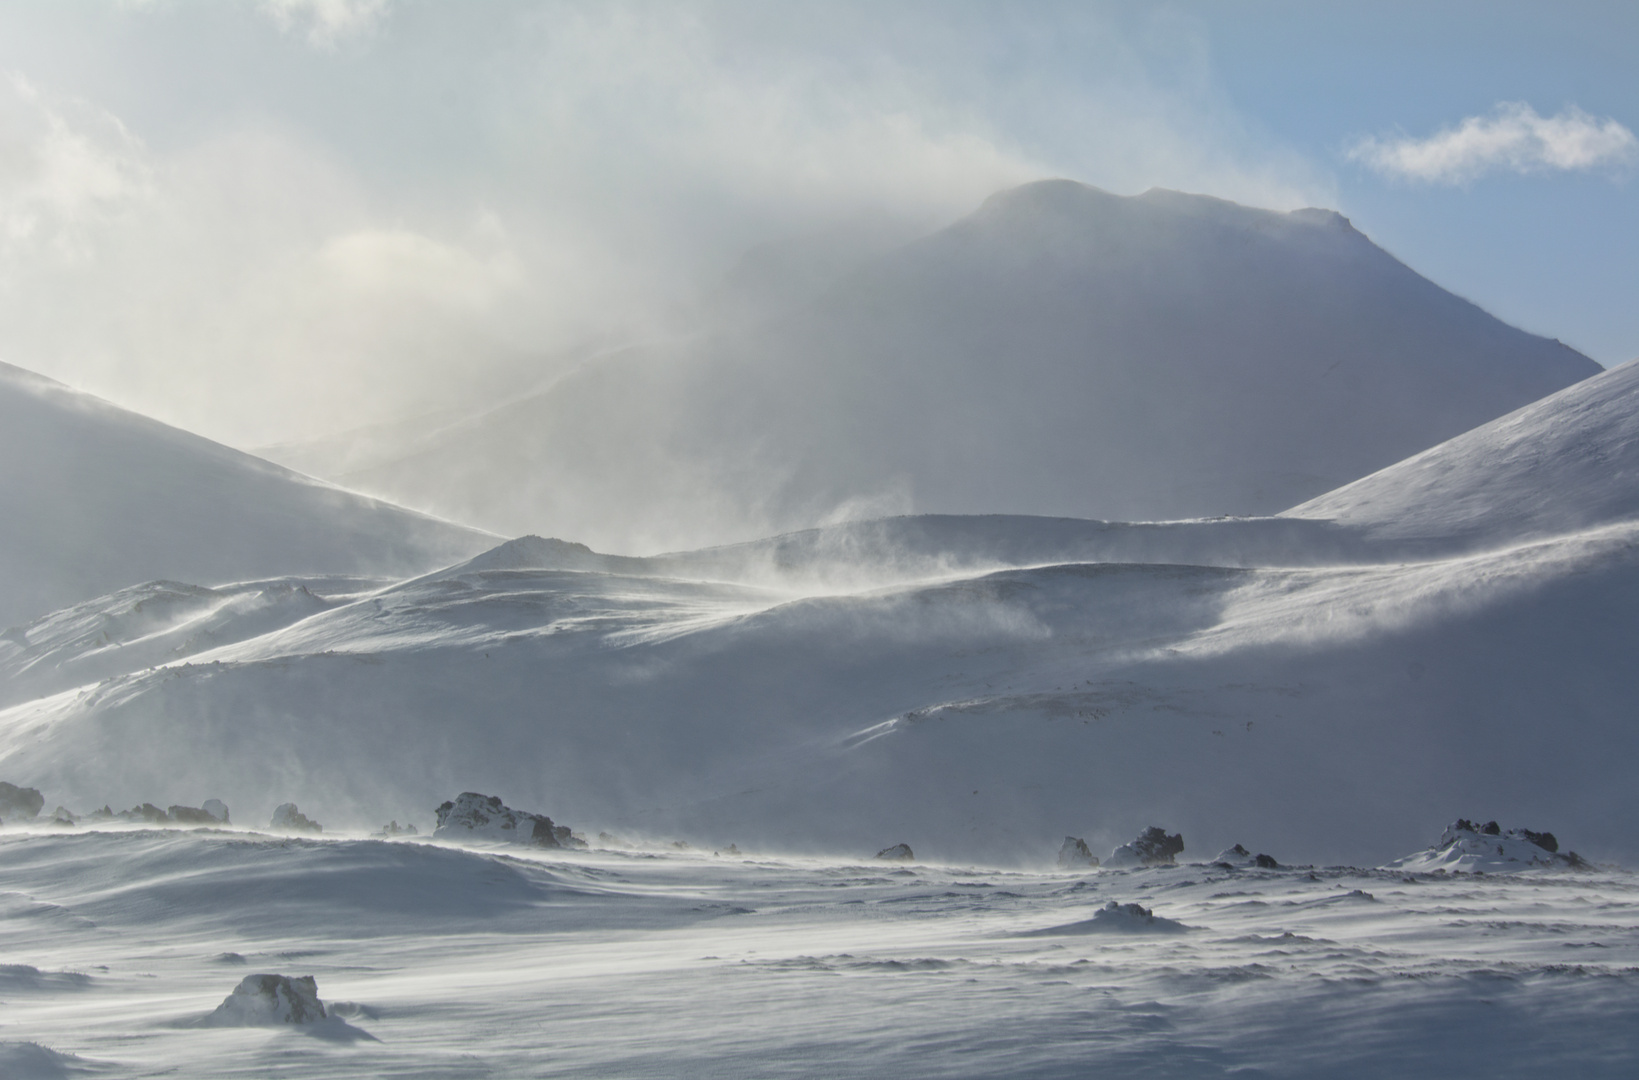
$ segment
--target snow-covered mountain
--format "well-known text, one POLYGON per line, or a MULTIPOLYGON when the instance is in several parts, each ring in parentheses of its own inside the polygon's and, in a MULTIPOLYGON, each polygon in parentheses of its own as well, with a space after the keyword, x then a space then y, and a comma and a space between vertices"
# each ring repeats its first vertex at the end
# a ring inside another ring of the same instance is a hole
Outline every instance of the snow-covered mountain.
POLYGON ((385 433, 367 454, 352 446, 332 479, 504 533, 562 534, 608 550, 663 550, 763 536, 831 521, 900 512, 1037 514, 1132 521, 1276 512, 1404 458, 1599 371, 1598 365, 1563 345, 1516 330, 1418 276, 1329 210, 1277 213, 1160 189, 1125 198, 1069 181, 1044 181, 999 194, 966 219, 848 272, 818 298, 758 324, 603 356, 539 392, 420 438, 385 433))
POLYGON ((1205 852, 1243 842, 1297 861, 1381 862, 1420 847, 1439 824, 1461 816, 1505 818, 1556 831, 1592 859, 1639 856, 1639 801, 1624 771, 1639 751, 1630 619, 1639 602, 1639 516, 1632 512, 1623 415, 1639 404, 1634 368, 1619 368, 1508 418, 1492 430, 1524 432, 1534 417, 1595 465, 1581 469, 1517 469, 1508 455, 1463 451, 1481 431, 1442 449, 1462 459, 1463 483, 1505 505, 1554 505, 1565 527, 1476 544, 1465 501, 1435 499, 1414 544, 1374 534, 1375 525, 1289 517, 1149 526, 1003 517, 903 519, 651 559, 600 555, 578 544, 529 537, 377 592, 346 579, 312 579, 201 594, 166 585, 121 592, 21 628, 0 645, 11 705, 0 713, 0 775, 72 806, 182 802, 213 792, 254 820, 289 799, 331 826, 413 818, 460 791, 485 791, 583 829, 789 850, 868 851, 905 841, 923 858, 1047 863, 1067 833, 1106 850, 1154 823, 1180 830, 1205 852))
POLYGON ((161 577, 207 585, 292 574, 319 573, 403 575, 463 557, 495 542, 489 535, 337 488, 131 412, 10 365, 0 364, 0 548, 0 627, 10 626, 100 594, 161 577))

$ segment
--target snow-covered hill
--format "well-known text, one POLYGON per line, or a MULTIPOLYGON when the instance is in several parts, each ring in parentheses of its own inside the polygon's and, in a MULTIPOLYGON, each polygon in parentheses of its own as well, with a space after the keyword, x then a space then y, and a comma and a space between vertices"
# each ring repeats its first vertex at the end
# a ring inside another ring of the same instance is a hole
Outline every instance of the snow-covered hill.
MULTIPOLYGON (((1534 539, 1505 519, 1490 521, 1495 543, 1476 543, 1471 499, 1437 497, 1423 504, 1413 538, 1379 535, 1377 522, 1294 517, 1138 525, 1017 517, 924 517, 851 524, 748 544, 651 558, 600 555, 582 544, 528 537, 386 589, 348 578, 289 580, 207 591, 167 583, 126 590, 21 627, 0 644, 11 706, 0 713, 0 775, 72 806, 185 803, 211 791, 255 819, 291 798, 326 823, 365 825, 414 818, 458 791, 486 791, 584 829, 801 851, 868 851, 907 841, 922 858, 1046 864, 1067 833, 1106 849, 1159 822, 1211 852, 1242 841, 1292 860, 1377 863, 1419 848, 1440 824, 1463 815, 1527 821, 1570 837, 1589 858, 1639 857, 1639 801, 1624 771, 1639 750, 1631 612, 1639 607, 1639 529, 1627 423, 1639 384, 1628 366, 1427 454, 1462 463, 1438 474, 1502 507, 1540 507, 1534 539), (1565 446, 1554 467, 1525 468, 1498 431, 1565 446)), ((1393 485, 1395 469, 1366 483, 1393 485)))
POLYGON ((1527 538, 1557 535, 1639 517, 1639 360, 1600 374, 1346 486, 1286 511, 1286 517, 1328 520, 1377 542, 1460 542, 1472 545, 1494 545, 1527 538))
POLYGON ((495 542, 486 534, 348 492, 135 414, 16 367, 0 364, 0 548, 0 628, 112 591, 162 577, 206 585, 291 574, 410 573, 465 556, 495 542))
POLYGON ((411 442, 385 436, 370 465, 356 455, 334 479, 501 532, 567 535, 606 550, 660 550, 763 536, 835 520, 900 512, 1058 515, 1130 521, 1276 512, 1376 470, 1599 371, 1598 365, 1562 345, 1518 331, 1418 276, 1330 211, 1271 212, 1164 190, 1124 198, 1068 181, 1046 181, 999 194, 968 218, 848 273, 819 298, 757 325, 606 355, 537 393, 411 442))

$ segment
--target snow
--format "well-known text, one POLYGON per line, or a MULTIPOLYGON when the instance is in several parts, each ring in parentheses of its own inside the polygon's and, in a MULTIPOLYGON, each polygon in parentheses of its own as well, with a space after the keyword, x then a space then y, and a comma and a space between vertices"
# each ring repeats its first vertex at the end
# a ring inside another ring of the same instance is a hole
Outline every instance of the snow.
MULTIPOLYGON (((1639 1047, 1639 889, 1619 864, 1639 859, 1632 613, 1639 608, 1639 365, 1601 375, 1279 516, 1135 523, 1012 515, 901 515, 644 558, 604 554, 577 540, 527 535, 504 543, 349 495, 0 368, 0 446, 41 452, 44 472, 8 471, 23 516, 0 518, 1 602, 31 607, 0 638, 0 886, 0 1068, 6 1075, 339 1076, 1087 1076, 1631 1076, 1639 1047), (1548 832, 1461 819, 1423 850, 1438 824, 1476 810, 1548 832), (553 819, 506 805, 542 807, 600 840, 592 851, 553 819), (434 837, 397 825, 435 815, 434 837)), ((861 302, 859 281, 946 260, 938 297, 966 279, 961 256, 1023 229, 1019 259, 1171 238, 1178 252, 1300 262, 1312 278, 1345 264, 1397 302, 1479 396, 1523 389, 1547 349, 1409 277, 1333 214, 1272 215, 1161 192, 1129 201, 1053 184, 1004 198, 964 225, 843 282, 792 320, 861 302), (1467 329, 1440 337, 1429 312, 1467 329)), ((929 444, 981 501, 1004 479, 946 432, 929 444)), ((1411 410, 1380 409, 1430 437, 1451 398, 1422 387, 1411 410)), ((942 397, 926 410, 960 433, 964 413, 942 397)), ((929 436, 918 418, 892 439, 929 436)), ((795 399, 831 407, 813 385, 795 399)))
POLYGON ((1501 830, 1495 821, 1481 825, 1465 819, 1460 819, 1445 830, 1438 842, 1426 850, 1390 862, 1387 867, 1421 872, 1448 871, 1495 873, 1547 868, 1556 869, 1585 869, 1586 863, 1574 852, 1559 852, 1557 839, 1550 833, 1539 833, 1526 829, 1501 830))
POLYGON ((80 980, 6 989, 5 1036, 93 1075, 199 1077, 510 1076, 1084 1077, 1092 1065, 1115 1076, 1303 1076, 1440 1078, 1459 1075, 1627 1077, 1639 1048, 1639 898, 1628 873, 1428 874, 1340 867, 1267 871, 1188 865, 1072 875, 981 867, 671 853, 480 851, 405 841, 270 838, 246 832, 122 831, 0 837, 0 951, 43 972, 79 972, 80 980), (245 973, 313 975, 328 1012, 370 1038, 313 1039, 304 1024, 252 1029, 198 1026, 245 973), (1189 929, 1155 933, 1165 919, 1189 929))
POLYGON ((9 364, 0 364, 0 490, 0 628, 10 627, 80 601, 160 578, 207 586, 283 575, 384 573, 399 576, 462 558, 495 543, 487 534, 357 495, 135 414, 9 364))
POLYGON ((1415 274, 1330 211, 1270 212, 1163 190, 1126 198, 1060 179, 1001 192, 963 221, 872 260, 781 316, 741 327, 612 351, 538 391, 429 432, 367 434, 370 455, 341 450, 326 469, 300 447, 283 451, 335 481, 509 535, 549 530, 602 551, 647 552, 699 547, 897 512, 949 514, 1004 513, 1138 521, 1279 512, 1599 372, 1599 365, 1559 343, 1518 331, 1415 274))
POLYGON ((1639 410, 1634 407, 1639 382, 1639 360, 1602 373, 1355 482, 1288 510, 1287 516, 1328 520, 1358 529, 1374 540, 1414 541, 1491 546, 1588 530, 1639 517, 1639 410))

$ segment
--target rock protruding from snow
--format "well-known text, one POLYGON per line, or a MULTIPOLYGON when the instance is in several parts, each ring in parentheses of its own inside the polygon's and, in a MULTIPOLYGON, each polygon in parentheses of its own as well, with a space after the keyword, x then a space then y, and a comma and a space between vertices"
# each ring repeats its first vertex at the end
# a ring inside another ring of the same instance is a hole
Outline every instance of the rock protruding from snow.
POLYGON ((411 836, 418 835, 418 829, 413 823, 401 826, 394 819, 373 835, 379 837, 390 838, 400 836, 411 836))
POLYGON ((166 812, 169 819, 179 824, 208 825, 214 825, 222 823, 219 818, 202 808, 173 805, 168 807, 166 812))
POLYGON ((312 976, 291 977, 277 974, 255 974, 245 977, 229 996, 203 1022, 208 1026, 270 1026, 313 1023, 327 1019, 327 1013, 317 994, 316 981, 312 976))
POLYGON ((310 819, 300 812, 295 803, 284 803, 276 808, 270 821, 270 829, 285 832, 301 832, 318 833, 322 832, 322 826, 317 822, 310 819))
POLYGON ((0 781, 0 820, 7 823, 34 819, 44 806, 44 797, 37 789, 19 787, 8 782, 0 781))
POLYGON ((1225 850, 1212 860, 1213 865, 1239 868, 1246 867, 1254 867, 1264 869, 1278 869, 1280 864, 1271 856, 1260 853, 1255 855, 1239 843, 1225 850))
POLYGON ((1181 834, 1168 834, 1161 827, 1151 826, 1132 841, 1115 849, 1103 865, 1107 868, 1123 868, 1174 865, 1176 855, 1184 851, 1184 842, 1181 834))
POLYGON ((1052 936, 1078 934, 1166 934, 1184 932, 1188 928, 1179 921, 1155 915, 1152 910, 1136 903, 1121 904, 1110 900, 1089 919, 1063 925, 1028 932, 1023 936, 1052 936))
POLYGON ((1504 831, 1495 820, 1481 824, 1464 819, 1460 819, 1445 829, 1439 841, 1429 849, 1395 860, 1387 865, 1391 869, 1428 872, 1439 870, 1494 873, 1539 868, 1573 869, 1589 866, 1576 852, 1560 853, 1557 839, 1550 833, 1521 828, 1504 831))
POLYGON ((229 810, 223 801, 215 798, 205 800, 201 807, 202 810, 220 824, 231 824, 229 810))
POLYGON ((1066 835, 1057 856, 1057 865, 1062 869, 1077 869, 1099 867, 1099 859, 1092 854, 1084 839, 1066 835))
POLYGON ((915 857, 910 845, 903 843, 899 843, 881 850, 875 856, 876 860, 907 862, 915 861, 915 857))
POLYGON ((437 839, 480 839, 552 848, 586 846, 573 837, 569 827, 556 825, 548 816, 514 810, 504 805, 501 798, 465 791, 454 800, 443 803, 436 809, 437 823, 433 836, 437 839))

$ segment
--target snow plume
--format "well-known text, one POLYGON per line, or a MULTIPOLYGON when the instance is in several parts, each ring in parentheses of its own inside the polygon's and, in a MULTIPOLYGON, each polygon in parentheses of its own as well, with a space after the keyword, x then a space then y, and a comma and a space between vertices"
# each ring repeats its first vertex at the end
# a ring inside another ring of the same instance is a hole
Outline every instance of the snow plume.
POLYGON ((1493 171, 1508 170, 1522 174, 1549 171, 1582 171, 1629 164, 1639 155, 1639 141, 1631 130, 1611 118, 1600 119, 1572 105, 1551 118, 1540 116, 1529 104, 1500 103, 1489 116, 1473 116, 1426 139, 1365 137, 1349 148, 1348 157, 1386 175, 1430 183, 1463 184, 1493 171))
POLYGON ((261 9, 272 17, 283 32, 305 32, 308 42, 317 48, 328 49, 336 47, 341 40, 366 34, 372 31, 386 14, 387 0, 262 0, 261 9))

